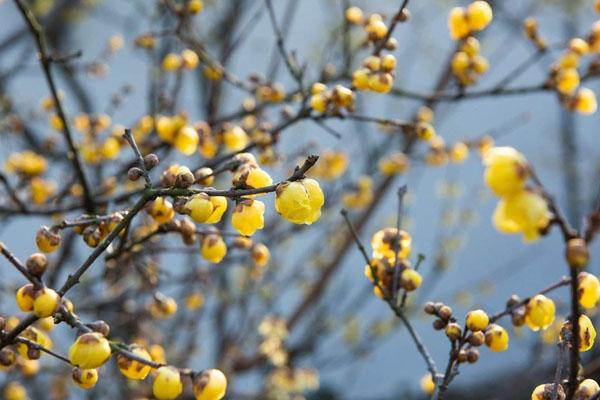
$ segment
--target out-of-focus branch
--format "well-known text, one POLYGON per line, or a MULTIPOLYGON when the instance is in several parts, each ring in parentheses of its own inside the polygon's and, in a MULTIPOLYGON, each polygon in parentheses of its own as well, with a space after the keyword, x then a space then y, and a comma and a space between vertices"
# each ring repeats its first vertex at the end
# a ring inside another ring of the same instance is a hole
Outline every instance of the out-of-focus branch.
POLYGON ((68 157, 71 161, 83 190, 86 208, 89 213, 94 213, 95 206, 90 187, 85 175, 78 151, 73 140, 69 123, 64 111, 53 76, 51 67, 52 59, 47 52, 45 35, 41 26, 38 22, 33 13, 23 0, 14 0, 18 8, 26 22, 35 40, 39 53, 39 58, 42 69, 51 93, 56 111, 62 125, 62 131, 69 149, 68 157))

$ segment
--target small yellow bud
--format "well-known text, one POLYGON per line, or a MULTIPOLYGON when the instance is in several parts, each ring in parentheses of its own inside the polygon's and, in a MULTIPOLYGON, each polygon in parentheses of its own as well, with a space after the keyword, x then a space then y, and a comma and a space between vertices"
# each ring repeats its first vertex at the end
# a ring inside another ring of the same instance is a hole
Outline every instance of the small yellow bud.
POLYGON ((152 386, 153 394, 158 400, 172 400, 177 398, 183 391, 183 386, 180 373, 176 368, 169 366, 165 366, 158 368, 157 373, 152 386))
POLYGON ((485 342, 492 352, 500 352, 505 351, 508 347, 509 342, 509 338, 508 334, 504 328, 499 325, 495 324, 490 324, 485 332, 485 342))
POLYGON ((585 272, 581 272, 578 276, 578 291, 579 303, 585 308, 590 309, 595 307, 600 297, 600 282, 596 276, 592 274, 585 272))
POLYGON ((489 322, 489 318, 486 312, 480 309, 479 309, 468 312, 466 318, 466 325, 468 329, 474 332, 483 331, 487 327, 489 322))
POLYGON ((164 58, 162 62, 162 68, 166 71, 170 72, 178 70, 181 66, 182 65, 182 61, 181 56, 175 53, 168 53, 164 58))
MULTIPOLYGON (((148 365, 129 358, 122 354, 117 355, 117 366, 122 374, 129 379, 136 380, 144 380, 152 368, 148 365)), ((130 351, 136 356, 149 361, 152 361, 150 354, 140 345, 135 344, 130 347, 130 351)))
POLYGON ((75 367, 72 371, 72 379, 75 384, 80 387, 84 389, 90 389, 95 386, 98 380, 98 373, 96 369, 82 369, 75 367))
POLYGON ((221 400, 225 395, 227 387, 227 378, 219 369, 210 369, 204 371, 193 378, 193 387, 192 387, 196 400, 221 400))

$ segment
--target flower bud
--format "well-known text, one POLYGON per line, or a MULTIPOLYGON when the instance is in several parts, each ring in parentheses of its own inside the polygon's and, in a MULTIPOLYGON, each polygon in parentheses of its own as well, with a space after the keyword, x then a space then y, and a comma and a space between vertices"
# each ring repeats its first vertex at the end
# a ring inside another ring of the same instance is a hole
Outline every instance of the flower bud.
POLYGON ((589 251, 586 243, 583 239, 579 238, 576 238, 568 240, 567 244, 565 256, 567 261, 572 268, 582 268, 586 266, 589 261, 589 251))

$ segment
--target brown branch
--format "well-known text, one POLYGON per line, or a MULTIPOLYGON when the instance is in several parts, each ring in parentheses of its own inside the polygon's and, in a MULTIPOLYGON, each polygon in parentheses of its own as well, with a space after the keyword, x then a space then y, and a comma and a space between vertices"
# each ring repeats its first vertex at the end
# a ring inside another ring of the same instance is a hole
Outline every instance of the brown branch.
POLYGON ((131 133, 131 130, 127 127, 123 136, 129 144, 134 152, 138 163, 138 165, 146 182, 146 188, 152 187, 152 182, 149 176, 149 174, 145 164, 144 159, 134 138, 131 133))

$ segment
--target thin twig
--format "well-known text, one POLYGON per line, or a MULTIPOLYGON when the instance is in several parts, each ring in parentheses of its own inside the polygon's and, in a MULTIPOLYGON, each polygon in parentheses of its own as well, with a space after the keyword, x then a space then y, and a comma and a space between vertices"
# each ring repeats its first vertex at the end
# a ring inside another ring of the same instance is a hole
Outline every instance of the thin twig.
POLYGON ((145 164, 144 159, 140 151, 134 138, 131 133, 131 130, 128 128, 126 128, 123 136, 127 141, 132 148, 138 161, 138 165, 142 172, 142 174, 146 182, 146 187, 148 188, 152 187, 152 182, 149 176, 149 174, 145 164))

